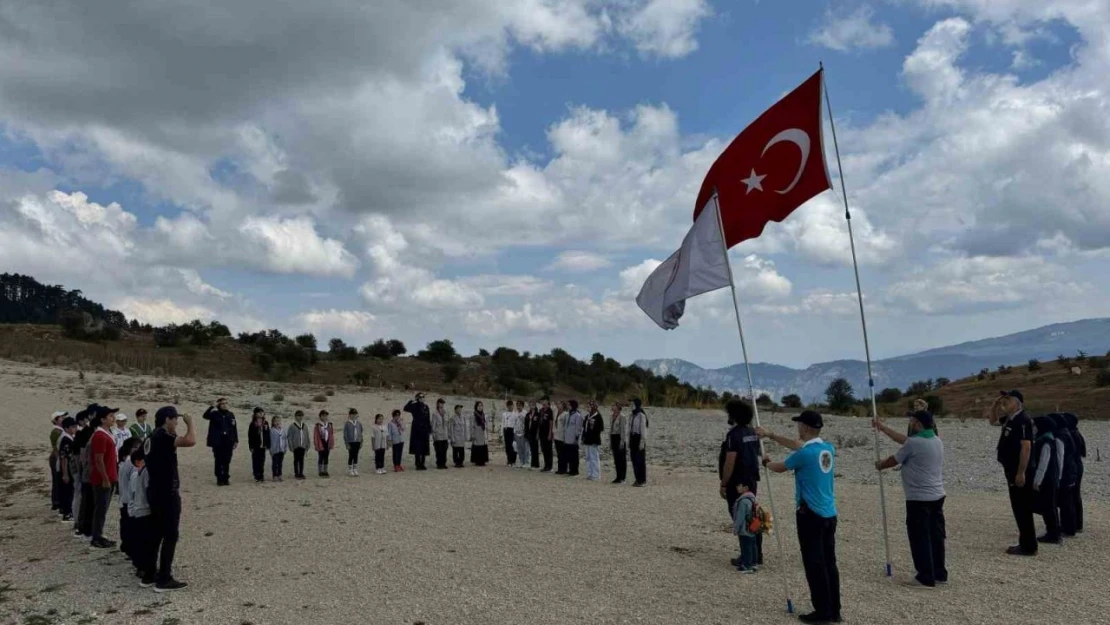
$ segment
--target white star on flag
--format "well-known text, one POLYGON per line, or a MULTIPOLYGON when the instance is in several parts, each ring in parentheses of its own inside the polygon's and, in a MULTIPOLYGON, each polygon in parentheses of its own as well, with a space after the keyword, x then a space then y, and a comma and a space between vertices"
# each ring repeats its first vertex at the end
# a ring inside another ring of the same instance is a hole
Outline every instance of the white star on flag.
POLYGON ((740 181, 747 186, 746 195, 754 189, 761 191, 763 191, 762 182, 766 175, 757 175, 753 168, 749 177, 740 181))

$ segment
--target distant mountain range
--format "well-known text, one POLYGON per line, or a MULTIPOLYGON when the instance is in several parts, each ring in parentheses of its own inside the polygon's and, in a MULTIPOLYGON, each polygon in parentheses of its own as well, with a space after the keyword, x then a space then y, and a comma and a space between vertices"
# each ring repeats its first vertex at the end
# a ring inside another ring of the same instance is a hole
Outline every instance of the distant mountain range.
MULTIPOLYGON (((1110 349, 1110 318, 1100 318, 1051 325, 1010 335, 965 343, 873 362, 876 391, 892 387, 904 390, 914 382, 944 377, 954 380, 976 374, 983 368, 995 369, 1000 365, 1025 364, 1029 359, 1052 360, 1059 355, 1074 356, 1081 350, 1092 355, 1103 355, 1110 349)), ((752 375, 757 393, 767 393, 777 400, 788 394, 798 394, 806 402, 823 400, 825 389, 832 380, 842 377, 852 383, 858 397, 866 396, 867 380, 866 363, 858 360, 839 360, 812 365, 802 370, 766 363, 752 363, 752 375)), ((638 360, 635 364, 658 375, 673 375, 681 381, 723 392, 746 393, 748 385, 743 363, 717 369, 706 369, 682 359, 660 359, 656 360, 638 360)))

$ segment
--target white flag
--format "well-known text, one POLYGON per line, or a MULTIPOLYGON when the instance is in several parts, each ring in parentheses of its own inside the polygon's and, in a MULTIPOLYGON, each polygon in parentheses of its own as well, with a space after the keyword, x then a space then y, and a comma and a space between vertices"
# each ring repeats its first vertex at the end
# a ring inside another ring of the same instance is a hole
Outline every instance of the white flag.
POLYGON ((649 276, 636 299, 638 306, 663 329, 674 329, 684 312, 686 299, 731 285, 727 255, 722 240, 718 218, 719 212, 714 195, 712 211, 708 205, 700 214, 683 241, 681 248, 669 257, 649 276))

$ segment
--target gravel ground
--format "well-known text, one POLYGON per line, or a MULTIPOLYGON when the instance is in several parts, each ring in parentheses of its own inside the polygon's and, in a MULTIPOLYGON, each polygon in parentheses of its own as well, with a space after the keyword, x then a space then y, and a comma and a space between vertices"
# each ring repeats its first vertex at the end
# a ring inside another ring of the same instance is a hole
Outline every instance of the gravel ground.
MULTIPOLYGON (((234 456, 231 488, 215 488, 210 455, 204 447, 180 451, 185 506, 176 575, 192 584, 186 592, 165 596, 138 589, 120 554, 92 551, 47 511, 45 458, 48 413, 88 403, 87 392, 132 414, 140 405, 151 409, 173 400, 196 416, 216 394, 231 397, 245 435, 247 406, 258 404, 288 417, 297 403, 313 414, 322 404, 337 415, 353 404, 365 417, 400 405, 407 394, 340 389, 323 404, 310 401, 322 388, 99 375, 78 381, 76 373, 0 362, 0 423, 6 435, 0 443, 0 622, 181 624, 374 623, 388 624, 609 623, 786 623, 784 585, 802 611, 809 608, 789 503, 793 481, 778 476, 773 481, 783 553, 767 543, 768 565, 756 576, 740 576, 727 565, 736 540, 727 533, 727 515, 715 489, 716 450, 726 427, 721 413, 653 409, 648 489, 621 487, 504 468, 500 448, 492 450, 493 467, 380 476, 364 468, 361 479, 343 474, 344 453, 335 451, 331 480, 253 484, 246 450, 234 456)), ((1086 474, 1087 532, 1059 548, 1045 548, 1036 559, 1013 559, 1001 551, 1017 539, 992 449, 998 432, 981 422, 940 422, 948 450, 947 505, 951 585, 935 591, 905 589, 885 579, 871 431, 862 420, 832 418, 825 437, 838 445, 839 555, 847 623, 913 623, 925 618, 942 622, 1044 624, 1047 597, 1051 597, 1052 623, 1106 623, 1110 513, 1108 464, 1089 460, 1086 474)), ((895 474, 886 479, 891 547, 896 581, 911 574, 900 483, 895 474)), ((1090 449, 1110 450, 1110 423, 1083 423, 1090 449)), ((766 425, 786 432, 788 415, 773 415, 766 425)))

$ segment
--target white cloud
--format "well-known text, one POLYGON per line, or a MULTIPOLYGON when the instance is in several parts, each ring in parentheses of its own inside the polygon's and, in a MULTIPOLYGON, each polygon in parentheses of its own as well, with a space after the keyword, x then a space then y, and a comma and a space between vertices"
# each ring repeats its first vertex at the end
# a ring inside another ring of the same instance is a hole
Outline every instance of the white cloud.
POLYGON ((514 332, 523 332, 529 334, 538 334, 556 332, 560 326, 550 317, 535 310, 532 304, 527 303, 517 310, 503 308, 490 310, 471 311, 465 312, 464 321, 465 329, 471 334, 484 337, 498 337, 514 332))
POLYGON ((550 271, 563 271, 575 273, 583 273, 592 272, 610 266, 612 262, 603 255, 592 252, 577 250, 566 250, 558 254, 553 262, 546 268, 550 271))
POLYGON ((810 34, 809 41, 814 44, 842 52, 857 49, 873 49, 887 47, 894 43, 893 29, 887 24, 873 22, 874 14, 870 7, 862 6, 852 12, 845 14, 834 14, 833 10, 828 10, 820 27, 810 34))
POLYGON ((697 42, 695 36, 698 24, 713 12, 707 0, 643 0, 631 11, 617 13, 616 30, 630 39, 642 54, 663 57, 680 57, 688 55, 697 49, 697 42))
POLYGON ((348 252, 338 240, 321 238, 316 231, 314 221, 307 217, 284 219, 260 217, 248 217, 238 229, 246 240, 258 246, 262 253, 259 262, 263 268, 282 273, 301 273, 321 276, 334 275, 352 277, 359 264, 356 258, 348 252))
POLYGON ((555 286, 550 281, 527 275, 481 274, 460 279, 464 284, 487 296, 539 296, 552 291, 555 286))
POLYGON ((1073 279, 1065 268, 1038 257, 951 257, 932 267, 922 269, 904 277, 888 289, 887 300, 903 309, 926 314, 963 314, 1029 306, 1036 308, 1047 307, 1064 310, 1071 301, 1082 300, 1089 291, 1089 287, 1073 279))
POLYGON ((329 309, 327 310, 312 310, 296 315, 293 319, 294 325, 298 328, 317 335, 321 345, 334 336, 348 340, 365 340, 373 336, 375 331, 381 334, 375 315, 365 311, 329 309))
POLYGON ((215 312, 203 306, 195 305, 180 305, 168 299, 148 299, 127 297, 116 302, 115 307, 130 319, 136 319, 141 322, 157 326, 169 324, 183 324, 197 319, 207 321, 217 318, 215 312))

